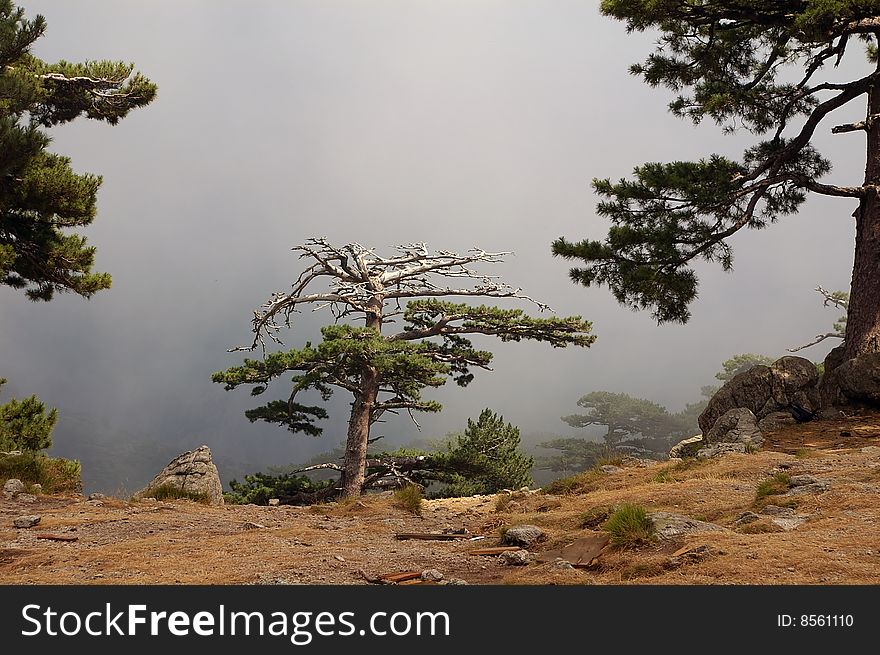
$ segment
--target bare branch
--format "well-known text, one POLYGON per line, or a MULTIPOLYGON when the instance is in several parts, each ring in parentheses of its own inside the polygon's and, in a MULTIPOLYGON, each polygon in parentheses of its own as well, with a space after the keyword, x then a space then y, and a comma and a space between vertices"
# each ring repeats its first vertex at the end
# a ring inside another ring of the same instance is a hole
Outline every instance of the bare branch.
POLYGON ((844 310, 848 309, 848 303, 844 300, 833 295, 833 293, 826 290, 820 285, 816 287, 815 291, 821 294, 825 299, 823 302, 824 307, 830 304, 844 310))
POLYGON ((835 338, 844 339, 846 334, 838 333, 825 333, 827 334, 817 335, 813 341, 797 347, 786 349, 790 352, 797 352, 806 348, 810 347, 830 338, 835 338))
POLYGON ((344 471, 343 467, 337 464, 333 463, 321 463, 323 464, 311 465, 291 472, 294 473, 299 473, 317 470, 329 469, 337 471, 342 472, 344 471))

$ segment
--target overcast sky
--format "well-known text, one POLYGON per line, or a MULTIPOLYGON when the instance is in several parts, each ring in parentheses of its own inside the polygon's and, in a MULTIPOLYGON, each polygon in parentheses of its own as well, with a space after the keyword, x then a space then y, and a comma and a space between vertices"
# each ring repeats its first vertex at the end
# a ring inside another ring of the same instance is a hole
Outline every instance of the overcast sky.
MULTIPOLYGON (((301 268, 289 248, 314 235, 380 247, 423 240, 435 248, 509 250, 517 253, 498 272, 563 315, 580 314, 592 321, 598 340, 591 349, 559 350, 537 344, 478 344, 496 351, 494 373, 481 373, 467 390, 454 385, 428 394, 445 404, 442 414, 423 416, 421 436, 404 416, 379 427, 393 441, 444 435, 489 406, 525 431, 568 431, 558 416, 572 413, 581 394, 604 389, 645 397, 677 410, 696 399, 724 359, 738 352, 777 355, 827 329, 840 312, 825 308, 812 288, 849 289, 854 235, 851 200, 811 199, 797 216, 733 239, 734 273, 700 265, 701 290, 689 324, 657 326, 650 316, 619 307, 606 289, 574 287, 567 279, 568 264, 549 255, 553 238, 603 238, 608 224, 595 215, 592 177, 622 177, 640 162, 698 158, 716 151, 739 158, 749 135, 723 136, 711 123, 696 127, 667 113, 668 92, 646 87, 626 69, 651 51, 651 37, 626 34, 622 24, 600 15, 596 0, 396 0, 204 1, 21 0, 29 14, 43 13, 49 28, 33 52, 46 60, 128 60, 160 86, 156 101, 115 126, 82 120, 53 130, 53 150, 71 156, 76 170, 104 175, 95 224, 85 233, 98 248, 97 269, 113 274, 113 287, 89 301, 70 295, 40 305, 5 287, 0 290, 0 374, 10 379, 2 398, 36 393, 61 411, 53 452, 82 459, 88 489, 131 490, 147 481, 170 456, 205 442, 214 450, 223 478, 297 460, 337 445, 344 434, 348 399, 340 396, 321 440, 247 422, 242 412, 253 403, 245 389, 226 393, 210 374, 241 362, 228 348, 250 342, 250 314, 272 291, 287 289, 301 268)), ((832 136, 826 124, 816 143, 836 164, 829 181, 860 183, 865 161, 860 134, 832 136)), ((320 317, 307 316, 284 338, 291 347, 316 337, 320 317)), ((804 353, 817 361, 834 345, 827 342, 804 353)), ((858 108, 834 117, 841 123, 858 116, 858 108)), ((865 67, 854 51, 849 72, 865 67)))

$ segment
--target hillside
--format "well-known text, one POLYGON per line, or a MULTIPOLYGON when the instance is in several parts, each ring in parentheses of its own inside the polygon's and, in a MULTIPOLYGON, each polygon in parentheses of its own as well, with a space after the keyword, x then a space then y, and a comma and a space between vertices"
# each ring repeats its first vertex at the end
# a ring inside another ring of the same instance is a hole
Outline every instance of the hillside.
POLYGON ((384 573, 431 569, 472 584, 516 583, 599 584, 879 584, 880 575, 880 414, 865 414, 790 426, 769 434, 761 452, 731 455, 703 462, 625 463, 621 470, 592 471, 555 486, 556 494, 533 493, 427 501, 421 518, 394 507, 388 495, 371 496, 355 503, 336 503, 307 508, 242 506, 208 507, 187 501, 167 502, 44 496, 29 504, 0 497, 0 584, 294 583, 355 585, 384 573), (533 561, 542 552, 561 547, 593 531, 580 527, 592 517, 598 531, 605 511, 630 502, 651 511, 671 512, 719 526, 715 531, 674 536, 631 549, 606 550, 591 568, 564 568, 554 561, 509 567, 494 557, 469 555, 472 549, 498 545, 503 528, 526 523, 542 527, 548 538, 531 548, 533 561), (463 530, 485 539, 440 541, 395 540, 396 533, 463 530), (778 474, 788 482, 779 494, 756 500, 758 485, 778 474), (11 527, 16 516, 40 514, 40 524, 26 530, 11 527), (46 535, 76 540, 51 541, 46 535))

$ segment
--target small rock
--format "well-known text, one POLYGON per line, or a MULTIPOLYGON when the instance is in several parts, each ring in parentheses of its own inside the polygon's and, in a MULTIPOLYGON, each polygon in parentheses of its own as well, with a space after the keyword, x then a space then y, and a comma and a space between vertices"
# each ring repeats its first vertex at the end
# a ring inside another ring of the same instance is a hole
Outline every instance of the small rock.
POLYGON ((555 560, 552 565, 553 569, 564 570, 575 570, 572 564, 566 560, 560 557, 555 560))
POLYGON ((663 539, 668 539, 686 535, 707 532, 725 531, 726 529, 716 524, 701 521, 679 514, 668 512, 655 512, 648 515, 648 517, 653 523, 657 536, 663 539))
POLYGON ((16 528, 29 528, 34 526, 38 524, 41 520, 41 516, 37 515, 27 515, 15 518, 12 525, 16 528))
POLYGON ((500 564, 511 566, 522 566, 527 565, 530 561, 530 553, 526 550, 519 550, 517 551, 507 551, 500 554, 498 560, 500 564))
POLYGON ((103 500, 107 498, 107 496, 101 493, 92 493, 88 495, 87 500, 90 501, 99 500, 103 500))
POLYGON ((811 475, 795 475, 790 478, 790 483, 792 487, 802 486, 819 483, 819 480, 817 478, 811 475))
POLYGON ((529 546, 546 538, 546 533, 540 528, 533 525, 525 524, 509 528, 505 533, 502 541, 506 545, 529 546))
POLYGON ((427 569, 422 571, 420 576, 423 581, 429 581, 438 582, 444 579, 443 574, 439 571, 435 569, 427 569))
POLYGON ((23 503, 34 503, 37 499, 35 495, 24 493, 20 493, 17 498, 18 502, 23 503))
POLYGON ((518 490, 520 494, 521 493, 526 494, 530 493, 530 487, 526 486, 523 486, 518 490))
POLYGON ((280 504, 280 500, 277 498, 272 498, 268 500, 268 505, 271 506, 277 506, 280 504))
POLYGON ((248 530, 263 529, 266 527, 261 524, 249 521, 248 521, 243 524, 243 529, 248 530))
POLYGON ((707 545, 701 545, 685 550, 683 548, 684 552, 679 551, 678 554, 674 554, 668 561, 671 566, 680 566, 686 563, 697 563, 702 561, 715 554, 717 554, 707 545))
POLYGON ((806 484, 794 487, 787 492, 784 496, 795 496, 815 494, 820 494, 826 492, 830 486, 826 481, 819 481, 811 484, 806 484))
POLYGON ((42 492, 42 485, 38 483, 31 485, 31 488, 34 494, 41 494, 42 492))
POLYGON ((345 558, 339 555, 335 555, 334 558, 335 559, 338 561, 342 562, 346 562, 345 558))
POLYGON ((787 566, 787 571, 790 572, 795 572, 796 570, 794 566, 789 566, 788 568, 787 566))
POLYGON ((750 523, 760 519, 758 515, 753 512, 747 511, 740 514, 734 522, 733 525, 737 527, 750 523))
POLYGON ((24 491, 24 485, 19 479, 11 478, 4 484, 3 491, 4 497, 8 499, 12 499, 14 498, 24 491))
POLYGON ((449 578, 446 582, 447 585, 467 585, 470 584, 466 581, 462 579, 458 578, 449 578))
POLYGON ((610 465, 604 465, 600 467, 601 471, 606 474, 612 474, 621 472, 623 469, 617 466, 608 464, 610 465))
POLYGON ((808 517, 803 515, 795 515, 791 517, 772 517, 771 520, 774 524, 780 527, 785 531, 790 531, 805 523, 808 517))

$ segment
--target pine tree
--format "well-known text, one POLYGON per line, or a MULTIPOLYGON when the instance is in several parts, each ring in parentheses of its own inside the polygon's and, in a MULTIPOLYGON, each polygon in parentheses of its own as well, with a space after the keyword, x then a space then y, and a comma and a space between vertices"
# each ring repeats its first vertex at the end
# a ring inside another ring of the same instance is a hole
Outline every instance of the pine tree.
MULTIPOLYGON (((35 396, 33 395, 22 400, 12 399, 4 404, 0 405, 0 451, 37 451, 51 447, 52 443, 51 434, 57 421, 57 410, 54 408, 46 412, 46 406, 35 396)), ((6 383, 6 379, 0 378, 0 389, 6 383)))
POLYGON ((495 493, 504 489, 518 489, 532 484, 530 470, 534 463, 533 459, 520 452, 520 430, 487 408, 483 410, 476 421, 470 419, 463 434, 458 435, 445 454, 434 458, 439 463, 434 466, 440 471, 447 470, 454 472, 447 477, 438 477, 447 484, 440 496, 465 496, 495 493))
POLYGON ((317 391, 327 401, 335 389, 345 390, 353 396, 343 463, 341 489, 344 496, 357 496, 364 490, 371 425, 388 413, 439 412, 441 404, 422 398, 422 390, 443 386, 450 378, 464 388, 474 379, 473 369, 488 369, 493 353, 476 349, 466 335, 491 335, 506 341, 535 340, 557 347, 590 345, 596 338, 589 334, 592 325, 578 316, 563 318, 532 318, 521 310, 448 302, 444 297, 508 298, 532 300, 518 290, 470 268, 472 264, 501 262, 507 253, 490 253, 476 248, 463 255, 447 251, 430 252, 424 244, 401 245, 392 256, 384 257, 356 243, 338 247, 323 239, 313 239, 293 249, 310 262, 288 293, 276 293, 253 317, 254 342, 242 351, 263 347, 263 359, 246 359, 242 365, 214 374, 213 380, 229 389, 249 384, 254 395, 262 394, 273 380, 293 372, 292 390, 287 400, 273 400, 250 416, 281 423, 293 431, 319 432, 301 426, 324 416, 322 408, 302 406, 295 401, 298 394, 307 390, 317 391), (322 343, 293 350, 265 353, 265 338, 281 343, 276 334, 305 303, 330 309, 337 323, 322 328, 322 343), (386 335, 383 328, 402 319, 401 330, 386 335), (327 289, 312 291, 312 285, 325 279, 330 280, 327 289), (338 322, 356 316, 362 326, 338 322), (447 280, 456 280, 461 286, 446 286, 447 280))
POLYGON ((49 65, 30 54, 31 46, 46 30, 46 20, 40 15, 30 20, 9 0, 0 0, 0 283, 24 291, 31 300, 51 300, 55 292, 73 292, 87 298, 112 284, 109 274, 92 272, 95 248, 87 245, 85 237, 68 231, 92 224, 96 211, 96 195, 102 179, 96 175, 74 173, 69 158, 46 151, 51 139, 44 130, 82 116, 115 124, 131 110, 149 103, 155 97, 156 87, 127 63, 99 61, 76 64, 64 61, 49 65))
POLYGON ((664 86, 679 94, 669 107, 673 114, 699 122, 708 117, 726 131, 747 130, 759 138, 738 161, 715 154, 695 162, 649 163, 634 168, 634 180, 594 179, 594 188, 602 198, 597 211, 613 223, 605 241, 586 240, 574 243, 560 237, 553 245, 554 254, 586 264, 571 270, 571 280, 586 285, 607 285, 619 301, 634 308, 649 309, 659 322, 689 320, 688 305, 696 298, 698 279, 690 264, 700 259, 718 262, 726 270, 733 266, 729 238, 743 229, 759 229, 797 211, 810 192, 857 200, 855 257, 845 340, 845 359, 880 350, 880 142, 880 61, 877 48, 880 31, 880 4, 875 0, 782 0, 773 2, 665 0, 602 0, 602 13, 625 22, 629 31, 658 31, 657 50, 630 70, 651 86, 664 86), (850 187, 819 182, 832 166, 811 143, 824 119, 854 102, 867 102, 865 120, 832 128, 833 133, 861 132, 866 135, 866 173, 863 183, 850 187), (862 78, 835 82, 828 71, 854 50, 866 52, 871 68, 862 78))

